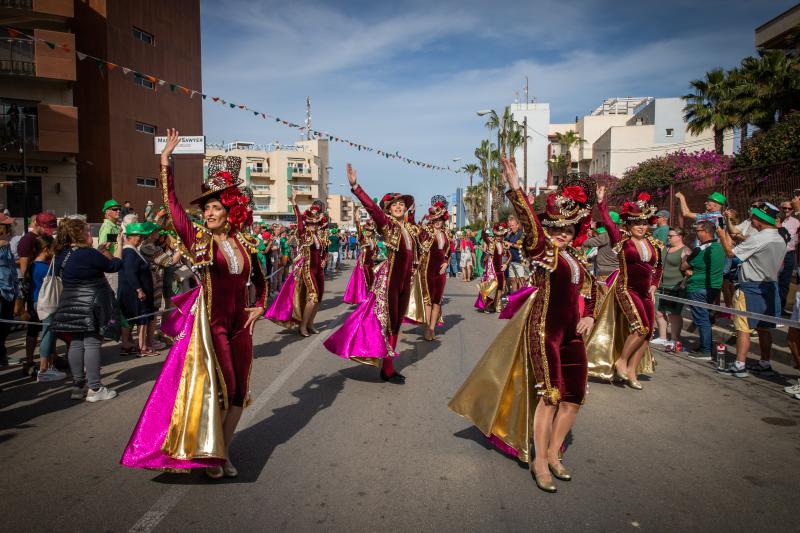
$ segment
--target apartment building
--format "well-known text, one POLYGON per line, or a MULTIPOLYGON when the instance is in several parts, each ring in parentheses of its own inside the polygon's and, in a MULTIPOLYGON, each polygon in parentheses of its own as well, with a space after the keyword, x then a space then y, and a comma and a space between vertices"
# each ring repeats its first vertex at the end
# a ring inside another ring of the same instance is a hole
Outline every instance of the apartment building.
MULTIPOLYGON (((298 203, 301 209, 307 208, 313 200, 320 199, 328 204, 328 141, 320 139, 298 141, 292 145, 273 143, 264 145, 246 141, 237 141, 223 145, 219 144, 207 144, 205 158, 205 171, 207 175, 207 160, 216 155, 237 156, 243 159, 239 177, 253 190, 255 206, 254 217, 255 221, 288 223, 295 220, 290 203, 292 188, 298 192, 298 203)), ((349 213, 353 209, 348 210, 339 208, 339 213, 349 213)))
POLYGON ((355 227, 355 206, 351 197, 337 194, 328 194, 327 207, 331 222, 336 224, 339 228, 346 229, 350 229, 355 227))
POLYGON ((800 55, 800 4, 797 4, 769 21, 761 25, 755 29, 755 48, 776 49, 797 55, 800 55))
MULTIPOLYGON (((80 153, 78 157, 78 194, 77 209, 95 222, 102 217, 100 209, 105 200, 113 198, 119 201, 130 200, 137 211, 142 212, 147 201, 160 202, 161 192, 158 187, 159 163, 154 151, 154 136, 164 134, 167 127, 178 128, 182 135, 203 136, 202 99, 195 94, 193 98, 145 76, 150 76, 201 91, 200 0, 142 0, 130 1, 96 0, 69 1, 75 5, 74 25, 78 50, 134 70, 130 72, 105 72, 91 59, 78 62, 75 102, 80 112, 80 153)), ((176 190, 180 198, 190 199, 197 194, 203 177, 203 155, 175 157, 176 190)))
POLYGON ((2 0, 0 4, 0 25, 13 30, 1 29, 0 50, 0 210, 8 209, 13 217, 21 217, 45 210, 61 215, 74 212, 77 200, 76 175, 76 155, 79 150, 79 132, 78 110, 73 103, 73 86, 76 79, 76 61, 74 53, 68 53, 63 49, 75 50, 75 36, 71 30, 74 14, 74 0, 2 0))

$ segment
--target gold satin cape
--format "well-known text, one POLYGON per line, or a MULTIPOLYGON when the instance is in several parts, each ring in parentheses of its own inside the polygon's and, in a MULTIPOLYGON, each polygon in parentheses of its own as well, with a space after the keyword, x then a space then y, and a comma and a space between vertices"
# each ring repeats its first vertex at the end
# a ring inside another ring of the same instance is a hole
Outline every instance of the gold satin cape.
POLYGON ((202 287, 195 303, 196 307, 191 335, 187 348, 183 369, 168 432, 162 447, 164 453, 176 459, 215 458, 226 459, 221 417, 220 396, 227 409, 227 396, 223 377, 219 368, 213 344, 206 298, 206 288, 202 287))
POLYGON ((412 289, 407 310, 405 316, 405 318, 410 320, 415 323, 420 324, 427 324, 426 309, 426 302, 429 301, 426 297, 426 292, 425 287, 426 283, 423 279, 425 275, 422 269, 417 269, 414 273, 412 279, 412 289))
MULTIPOLYGON (((616 284, 621 282, 621 276, 618 275, 602 299, 599 309, 595 314, 596 318, 595 323, 586 343, 589 376, 610 381, 614 376, 614 364, 620 357, 624 343, 631 331, 629 321, 618 305, 616 294, 616 284)), ((646 342, 644 355, 637 369, 637 374, 652 374, 655 369, 656 363, 648 344, 646 342)))
POLYGON ((537 395, 531 392, 535 390, 535 380, 529 359, 529 330, 530 316, 536 299, 532 295, 497 336, 448 405, 451 410, 469 420, 487 437, 493 435, 518 452, 519 460, 530 462, 530 442, 532 435, 532 423, 537 395))

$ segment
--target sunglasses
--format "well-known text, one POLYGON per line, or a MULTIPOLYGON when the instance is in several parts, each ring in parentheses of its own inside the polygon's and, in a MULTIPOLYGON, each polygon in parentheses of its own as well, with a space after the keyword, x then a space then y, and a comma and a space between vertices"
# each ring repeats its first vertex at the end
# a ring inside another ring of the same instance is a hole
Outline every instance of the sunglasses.
POLYGON ((113 207, 109 209, 112 211, 121 211, 121 208, 119 207, 113 207))
POLYGON ((785 211, 791 211, 792 209, 792 207, 790 206, 782 206, 781 209, 785 211))

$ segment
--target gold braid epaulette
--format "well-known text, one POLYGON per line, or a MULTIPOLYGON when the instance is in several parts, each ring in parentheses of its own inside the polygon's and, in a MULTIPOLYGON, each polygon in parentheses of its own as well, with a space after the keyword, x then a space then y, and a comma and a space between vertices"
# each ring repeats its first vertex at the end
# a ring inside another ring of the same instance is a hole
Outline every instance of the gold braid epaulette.
POLYGON ((532 228, 531 234, 527 235, 524 243, 526 251, 530 252, 534 250, 539 243, 539 237, 546 238, 546 236, 540 236, 536 230, 536 215, 531 209, 526 197, 521 189, 516 189, 511 191, 511 194, 507 195, 514 205, 516 210, 518 208, 525 212, 530 221, 532 228))
POLYGON ((554 272, 558 264, 558 257, 559 249, 557 243, 549 235, 545 234, 544 238, 547 238, 543 252, 539 256, 530 258, 530 263, 532 267, 541 268, 549 272, 554 272))
POLYGON ((249 254, 253 254, 258 253, 258 239, 248 233, 238 232, 236 234, 237 238, 242 245, 249 254))

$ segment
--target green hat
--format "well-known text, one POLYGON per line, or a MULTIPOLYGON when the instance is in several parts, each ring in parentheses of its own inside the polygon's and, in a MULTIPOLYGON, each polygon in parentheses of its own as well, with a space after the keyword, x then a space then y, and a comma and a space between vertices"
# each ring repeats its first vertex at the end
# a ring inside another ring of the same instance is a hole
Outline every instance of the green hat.
POLYGON ((611 219, 615 224, 619 224, 621 223, 621 219, 619 214, 615 211, 609 211, 609 215, 611 219))
POLYGON ((121 204, 115 200, 114 199, 110 199, 104 203, 102 210, 104 212, 109 209, 113 207, 121 207, 121 204))
POLYGON ((717 203, 721 205, 725 205, 727 201, 727 199, 725 196, 718 192, 714 192, 708 196, 707 199, 713 202, 717 203))
POLYGON ((605 227, 599 227, 596 229, 596 233, 601 234, 606 233, 607 231, 605 227))
POLYGON ((751 214, 763 221, 771 225, 776 225, 776 220, 779 210, 776 206, 768 202, 760 202, 757 206, 751 208, 751 214))
POLYGON ((125 229, 125 234, 129 236, 137 235, 146 236, 151 234, 158 229, 158 225, 152 222, 137 222, 128 224, 125 229))

